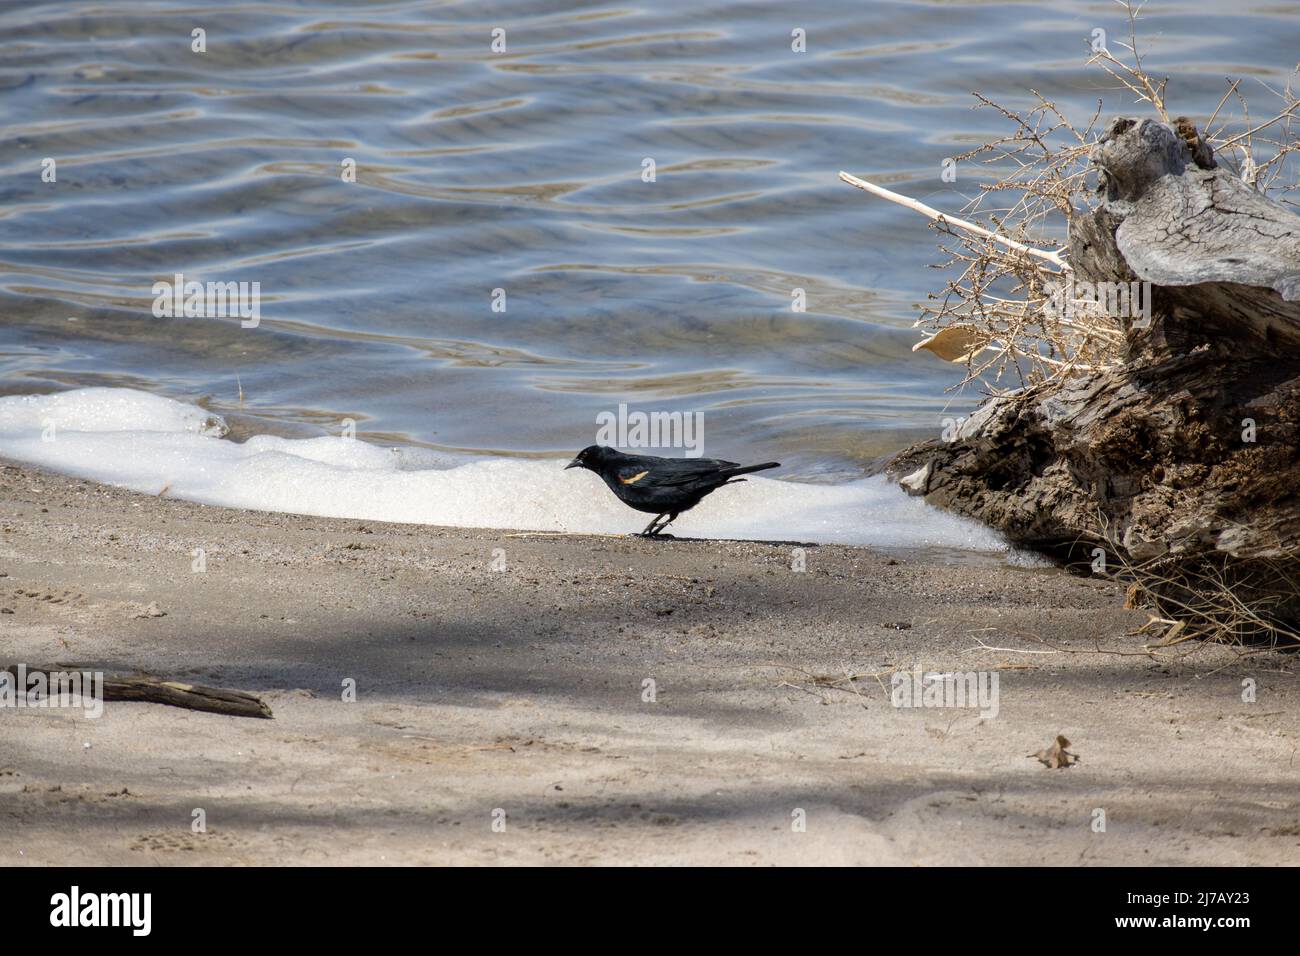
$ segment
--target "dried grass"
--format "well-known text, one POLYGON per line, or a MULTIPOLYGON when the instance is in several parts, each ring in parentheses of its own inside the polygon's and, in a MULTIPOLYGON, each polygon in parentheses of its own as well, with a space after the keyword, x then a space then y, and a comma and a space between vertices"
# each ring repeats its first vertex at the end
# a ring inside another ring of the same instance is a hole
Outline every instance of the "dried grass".
POLYGON ((1204 556, 1191 563, 1162 559, 1132 564, 1123 562, 1122 577, 1131 581, 1125 606, 1150 608, 1156 612, 1143 630, 1158 628, 1162 641, 1152 647, 1169 647, 1194 639, 1208 639, 1244 648, 1300 648, 1300 632, 1294 624, 1300 603, 1300 584, 1294 575, 1295 561, 1267 561, 1238 562, 1222 557, 1204 556))

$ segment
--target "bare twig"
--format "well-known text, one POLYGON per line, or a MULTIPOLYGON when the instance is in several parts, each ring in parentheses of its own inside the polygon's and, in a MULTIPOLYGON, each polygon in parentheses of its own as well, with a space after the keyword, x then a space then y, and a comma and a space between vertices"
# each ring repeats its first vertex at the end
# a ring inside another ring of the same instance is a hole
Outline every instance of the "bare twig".
POLYGON ((916 211, 943 225, 952 226, 991 240, 1013 250, 1043 259, 1066 271, 1070 269, 1069 264, 1056 252, 1031 247, 962 219, 945 214, 916 200, 841 171, 838 176, 842 181, 873 194, 916 211))

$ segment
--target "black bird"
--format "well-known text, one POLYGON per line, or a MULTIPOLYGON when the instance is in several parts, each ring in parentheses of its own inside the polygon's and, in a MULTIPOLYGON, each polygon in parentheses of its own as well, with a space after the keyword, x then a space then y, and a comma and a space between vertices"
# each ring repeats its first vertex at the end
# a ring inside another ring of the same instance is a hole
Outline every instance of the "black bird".
POLYGON ((634 509, 658 516, 641 532, 642 536, 656 536, 681 513, 694 507, 706 496, 723 485, 742 479, 737 476, 781 466, 775 462, 744 466, 728 461, 702 458, 676 459, 625 454, 607 446, 592 445, 579 452, 566 468, 580 467, 597 473, 621 501, 634 509))

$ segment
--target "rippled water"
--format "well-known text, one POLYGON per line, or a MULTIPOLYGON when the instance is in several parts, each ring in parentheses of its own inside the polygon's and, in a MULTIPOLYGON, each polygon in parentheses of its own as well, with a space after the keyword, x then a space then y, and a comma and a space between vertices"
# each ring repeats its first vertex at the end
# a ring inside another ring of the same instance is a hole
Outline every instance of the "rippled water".
MULTIPOLYGON (((960 376, 930 356, 913 354, 912 306, 934 285, 933 238, 919 217, 837 183, 844 168, 954 210, 978 178, 940 181, 941 160, 1005 130, 993 113, 970 110, 972 89, 1018 105, 1036 88, 1084 123, 1102 98, 1107 113, 1130 109, 1113 80, 1083 62, 1092 29, 1123 36, 1123 10, 1112 2, 559 3, 161 3, 99 2, 0 5, 0 391, 31 393, 90 385, 128 386, 206 405, 244 433, 316 436, 355 418, 360 437, 475 452, 554 456, 594 441, 597 413, 618 408, 704 413, 706 454, 785 461, 784 476, 847 478, 977 398, 943 393, 960 376), (255 329, 230 319, 154 318, 152 283, 179 273, 192 280, 260 282, 261 322, 255 329), (806 289, 807 312, 792 312, 792 288, 806 289), (191 51, 193 29, 205 29, 207 52, 191 51), (505 29, 506 52, 490 50, 493 29, 505 29), (806 30, 807 52, 791 51, 794 29, 806 30), (40 178, 45 157, 56 159, 56 182, 40 178), (656 181, 642 181, 643 159, 656 161, 656 181), (356 183, 340 175, 345 158, 356 160, 356 183), (505 312, 492 311, 493 289, 505 289, 505 312)), ((1154 71, 1170 76, 1171 103, 1200 121, 1219 103, 1226 74, 1283 87, 1300 51, 1297 3, 1151 2, 1142 32, 1154 71)))

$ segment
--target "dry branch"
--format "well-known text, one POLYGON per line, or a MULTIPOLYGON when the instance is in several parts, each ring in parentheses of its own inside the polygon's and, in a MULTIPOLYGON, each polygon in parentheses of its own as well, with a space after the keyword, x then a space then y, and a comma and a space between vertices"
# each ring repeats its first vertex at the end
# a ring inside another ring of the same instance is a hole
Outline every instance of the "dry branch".
MULTIPOLYGON (((101 698, 105 701, 140 702, 157 703, 186 709, 221 714, 228 716, 269 719, 274 716, 269 705, 251 693, 159 678, 146 675, 116 676, 104 675, 101 698)), ((62 664, 50 666, 26 666, 26 674, 91 671, 95 668, 62 664)), ((18 665, 8 665, 0 668, 18 678, 18 665)))
POLYGON ((918 212, 943 226, 952 226, 998 243, 1009 249, 1045 260, 1067 272, 1070 268, 1067 262, 1056 252, 1031 247, 967 221, 941 212, 916 200, 841 171, 838 176, 842 181, 880 197, 918 212))

